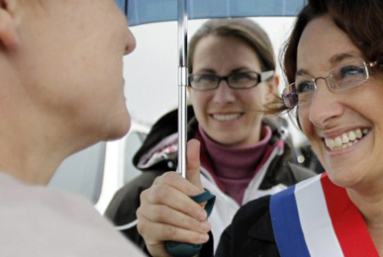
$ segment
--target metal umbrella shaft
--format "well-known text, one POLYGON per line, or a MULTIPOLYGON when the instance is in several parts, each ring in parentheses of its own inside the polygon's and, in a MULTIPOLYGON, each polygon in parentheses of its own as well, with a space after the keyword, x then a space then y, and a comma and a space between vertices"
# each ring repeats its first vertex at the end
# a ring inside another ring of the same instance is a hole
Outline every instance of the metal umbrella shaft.
POLYGON ((178 0, 178 39, 179 55, 178 78, 178 89, 179 93, 178 98, 178 172, 186 179, 186 169, 187 165, 186 160, 186 152, 187 130, 187 79, 188 75, 187 64, 187 25, 188 21, 187 4, 187 0, 178 0))

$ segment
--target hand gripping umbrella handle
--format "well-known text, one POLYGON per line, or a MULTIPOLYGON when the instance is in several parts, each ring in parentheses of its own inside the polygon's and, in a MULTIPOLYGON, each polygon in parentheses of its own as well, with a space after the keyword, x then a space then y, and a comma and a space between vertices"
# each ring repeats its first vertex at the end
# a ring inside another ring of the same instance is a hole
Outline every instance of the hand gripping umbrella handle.
MULTIPOLYGON (((202 248, 202 244, 196 245, 195 245, 187 243, 183 243, 171 241, 167 241, 166 243, 165 241, 165 246, 169 254, 176 257, 190 257, 195 255, 199 253, 199 252, 202 248)), ((195 196, 191 196, 189 197, 195 201, 195 202, 200 203, 207 201, 205 208, 206 211, 208 216, 210 216, 212 210, 215 202, 215 195, 212 194, 208 191, 207 191, 195 196)))

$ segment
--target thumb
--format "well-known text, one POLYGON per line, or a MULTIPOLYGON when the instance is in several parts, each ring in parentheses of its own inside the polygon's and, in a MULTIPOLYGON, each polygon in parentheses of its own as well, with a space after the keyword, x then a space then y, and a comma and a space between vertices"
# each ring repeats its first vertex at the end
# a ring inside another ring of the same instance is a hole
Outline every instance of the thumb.
POLYGON ((187 149, 186 153, 187 157, 187 173, 186 171, 187 180, 189 181, 194 185, 199 188, 203 191, 203 187, 201 182, 200 173, 200 143, 198 140, 192 139, 187 144, 187 149))

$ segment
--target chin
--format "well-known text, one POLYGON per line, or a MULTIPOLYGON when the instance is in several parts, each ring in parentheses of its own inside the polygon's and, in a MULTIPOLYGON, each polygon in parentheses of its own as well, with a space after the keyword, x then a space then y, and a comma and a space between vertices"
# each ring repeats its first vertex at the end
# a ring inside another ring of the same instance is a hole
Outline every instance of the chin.
POLYGON ((107 140, 114 140, 119 139, 123 137, 129 132, 131 125, 131 121, 130 116, 128 112, 127 111, 125 115, 120 117, 116 117, 115 121, 113 122, 109 128, 108 138, 105 139, 107 140))
POLYGON ((357 173, 359 172, 349 168, 338 168, 336 169, 327 170, 327 173, 332 182, 337 185, 344 188, 351 188, 355 186, 360 183, 361 178, 357 173))

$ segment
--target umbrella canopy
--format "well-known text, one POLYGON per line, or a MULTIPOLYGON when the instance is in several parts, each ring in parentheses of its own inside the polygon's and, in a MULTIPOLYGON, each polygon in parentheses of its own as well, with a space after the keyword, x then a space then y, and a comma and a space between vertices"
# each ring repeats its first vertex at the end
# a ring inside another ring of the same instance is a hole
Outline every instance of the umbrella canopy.
MULTIPOLYGON (((219 18, 230 17, 243 17, 288 16, 296 16, 299 10, 303 7, 307 0, 221 0, 186 0, 188 19, 195 19, 219 18)), ((147 23, 178 20, 178 0, 115 0, 121 9, 127 16, 129 21, 129 25, 133 26, 147 23)))

